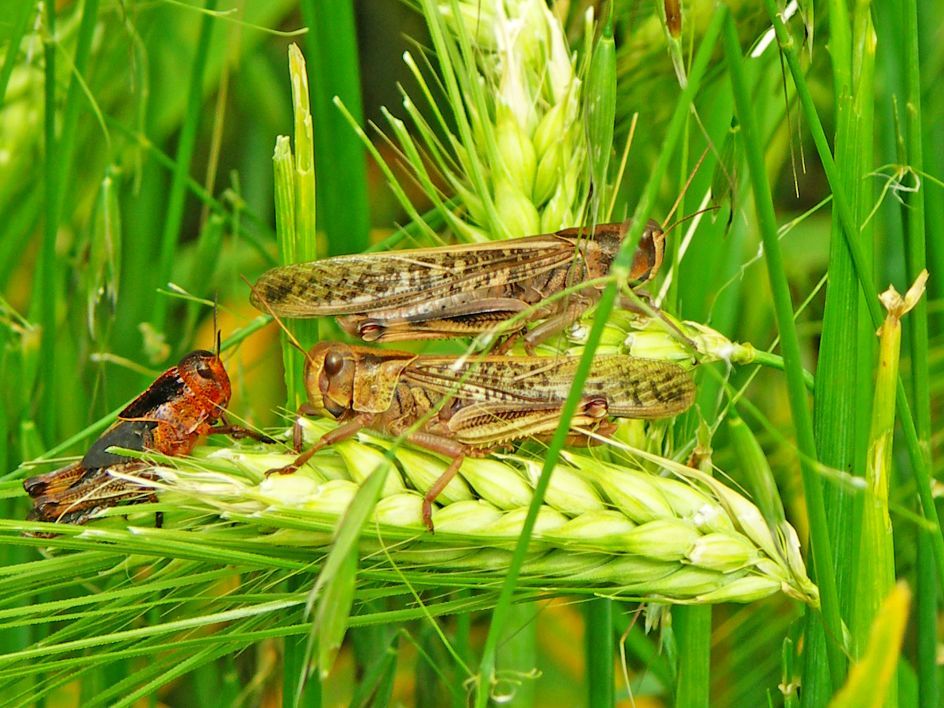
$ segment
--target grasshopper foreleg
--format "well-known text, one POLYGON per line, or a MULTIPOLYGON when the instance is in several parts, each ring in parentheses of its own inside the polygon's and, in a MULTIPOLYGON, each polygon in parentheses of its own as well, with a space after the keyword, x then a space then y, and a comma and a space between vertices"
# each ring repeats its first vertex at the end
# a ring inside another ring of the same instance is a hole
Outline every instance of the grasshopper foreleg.
POLYGON ((587 298, 572 298, 560 312, 545 320, 540 324, 527 332, 523 337, 525 350, 529 355, 533 354, 535 347, 539 344, 558 334, 578 319, 582 313, 586 311, 593 302, 587 298))
POLYGON ((293 448, 296 453, 301 453, 303 446, 303 434, 302 419, 306 416, 315 415, 317 412, 310 403, 306 402, 300 405, 297 411, 295 421, 293 427, 293 448))
POLYGON ((230 424, 222 413, 218 419, 220 424, 209 429, 210 434, 220 434, 227 435, 235 439, 250 438, 264 443, 271 444, 278 442, 269 436, 264 434, 239 425, 230 424))
POLYGON ((458 472, 465 457, 464 453, 453 458, 449 465, 443 473, 433 484, 423 497, 422 514, 423 522, 430 533, 435 533, 432 518, 432 504, 458 472))
POLYGON ((697 344, 686 334, 680 329, 678 325, 666 316, 664 312, 660 309, 651 295, 644 291, 634 293, 641 302, 642 306, 631 298, 624 295, 620 295, 620 307, 628 311, 648 317, 654 316, 664 323, 669 330, 682 342, 690 348, 693 352, 697 351, 697 344))
MULTIPOLYGON (((307 450, 298 455, 292 463, 283 467, 271 469, 266 472, 266 476, 273 474, 292 474, 307 462, 319 450, 352 437, 363 428, 369 425, 375 414, 360 414, 336 428, 326 433, 307 450)), ((301 427, 296 420, 295 435, 295 441, 298 449, 302 447, 301 427)), ((300 414, 307 404, 303 404, 299 409, 300 414)))

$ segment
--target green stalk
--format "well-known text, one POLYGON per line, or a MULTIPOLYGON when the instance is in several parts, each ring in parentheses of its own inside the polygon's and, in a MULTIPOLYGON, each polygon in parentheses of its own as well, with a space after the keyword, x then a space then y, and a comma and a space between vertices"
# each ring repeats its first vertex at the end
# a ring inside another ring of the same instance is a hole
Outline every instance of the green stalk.
MULTIPOLYGON (((931 413, 929 368, 928 315, 926 298, 920 298, 909 317, 911 381, 915 412, 915 423, 918 443, 926 469, 933 469, 931 450, 931 413)), ((908 163, 915 174, 922 174, 924 167, 918 12, 916 0, 908 0, 904 4, 904 65, 906 102, 907 154, 908 163)), ((925 226, 925 189, 921 188, 908 195, 906 253, 908 278, 910 282, 925 270, 927 256, 925 226)), ((938 666, 931 659, 925 646, 934 643, 937 635, 936 623, 917 625, 919 653, 918 667, 920 699, 924 705, 937 704, 937 690, 938 666)), ((937 596, 933 579, 927 578, 918 584, 918 614, 930 615, 937 596)), ((922 539, 918 549, 928 544, 922 539)), ((918 575, 927 575, 919 568, 918 575)))
MULTIPOLYGON (((196 49, 192 64, 186 110, 180 134, 171 183, 166 201, 166 216, 162 233, 158 258, 156 285, 162 288, 171 279, 181 224, 183 220, 189 171, 192 161, 203 101, 203 79, 208 60, 211 38, 216 19, 211 12, 216 9, 217 0, 206 0, 204 6, 207 12, 203 13, 196 49)), ((165 327, 169 303, 167 298, 155 298, 152 323, 159 333, 165 327)))
MULTIPOLYGON (((294 133, 294 155, 287 136, 277 138, 275 155, 277 231, 281 263, 310 262, 317 258, 316 216, 317 212, 313 130, 309 99, 308 74, 304 57, 296 44, 289 46, 289 71, 292 89, 294 133)), ((321 682, 318 674, 306 681, 310 651, 309 640, 286 638, 284 642, 283 689, 283 706, 321 706, 321 682)), ((317 321, 301 321, 288 324, 289 333, 284 333, 282 351, 289 410, 295 410, 307 397, 303 375, 303 359, 287 341, 290 332, 306 348, 317 338, 317 321)), ((305 583, 304 579, 294 578, 290 581, 293 589, 300 589, 305 583)))
POLYGON ((56 357, 57 338, 55 310, 58 300, 59 286, 57 274, 55 246, 58 229, 58 187, 60 158, 56 132, 56 14, 55 3, 48 3, 46 18, 48 35, 44 41, 45 72, 44 77, 44 132, 45 142, 44 165, 44 183, 45 195, 43 236, 34 288, 33 300, 42 332, 39 357, 39 369, 42 378, 37 415, 40 422, 42 434, 48 439, 55 439, 57 429, 57 414, 54 395, 57 390, 56 357))
MULTIPOLYGON (((870 388, 858 386, 859 376, 867 376, 871 369, 872 332, 866 332, 868 339, 862 347, 858 317, 860 296, 854 266, 842 237, 842 225, 834 209, 830 246, 827 289, 820 350, 817 363, 814 420, 817 452, 823 465, 848 472, 862 469, 857 463, 856 433, 866 416, 871 400, 859 401, 860 394, 870 388)), ((861 220, 861 186, 874 161, 863 135, 871 135, 871 119, 859 111, 871 111, 874 87, 871 83, 874 48, 872 52, 857 53, 858 63, 867 65, 868 71, 857 65, 855 84, 853 78, 850 20, 844 0, 832 0, 829 13, 830 53, 833 69, 837 124, 835 142, 844 186, 853 202, 858 224, 861 220), (867 101, 860 101, 863 91, 868 93, 867 101)), ((831 529, 835 568, 854 568, 858 537, 855 521, 859 495, 840 485, 830 485, 825 489, 824 501, 832 524, 831 529)), ((839 572, 836 579, 842 614, 848 617, 855 588, 855 574, 839 572)), ((807 655, 814 658, 820 653, 817 647, 807 655)))
MULTIPOLYGON (((780 18, 774 0, 765 0, 768 12, 775 29, 783 53, 794 81, 800 101, 838 210, 847 247, 852 257, 873 327, 878 328, 883 320, 880 306, 873 294, 877 292, 862 249, 857 239, 858 231, 849 203, 846 198, 829 145, 817 113, 813 99, 802 73, 793 39, 780 18)), ((913 468, 922 514, 930 527, 937 530, 930 532, 939 582, 944 582, 944 540, 931 490, 930 466, 919 442, 914 420, 903 383, 899 377, 897 389, 897 406, 910 462, 913 468)))
MULTIPOLYGON (((290 139, 286 136, 278 136, 273 157, 276 236, 280 254, 280 260, 284 263, 291 263, 296 230, 295 219, 295 182, 294 161, 290 139)), ((301 370, 287 333, 282 333, 283 344, 282 351, 285 384, 287 396, 287 405, 290 410, 295 410, 301 402, 306 399, 301 370)))
POLYGON ((917 528, 916 533, 917 558, 915 563, 917 578, 917 607, 915 624, 917 628, 916 651, 918 686, 918 700, 921 708, 937 708, 939 704, 939 697, 936 632, 931 630, 937 627, 938 616, 937 609, 937 592, 938 586, 933 567, 933 553, 928 535, 917 528))
POLYGON ((710 650, 711 624, 711 607, 686 607, 680 606, 673 608, 672 616, 678 642, 678 674, 676 678, 675 705, 696 708, 707 708, 710 704, 709 688, 710 684, 710 650))
POLYGON ((695 59, 689 83, 680 96, 667 131, 659 158, 633 215, 632 224, 613 263, 610 274, 615 277, 604 290, 597 307, 597 312, 569 393, 561 412, 561 421, 546 452, 541 474, 538 481, 495 608, 480 663, 475 705, 482 708, 487 704, 489 695, 488 687, 494 677, 497 644, 509 612, 515 587, 538 514, 550 481, 551 473, 559 458, 569 432, 569 423, 583 394, 582 389, 609 314, 615 301, 619 282, 625 282, 628 277, 632 256, 642 234, 646 218, 651 211, 659 185, 666 172, 671 155, 680 136, 693 99, 699 87, 724 19, 728 16, 727 8, 722 7, 715 14, 705 34, 695 59))
POLYGON ((585 617, 586 633, 585 637, 586 675, 586 682, 588 690, 588 707, 593 708, 607 708, 615 704, 613 620, 613 601, 605 598, 593 598, 585 607, 585 617))
MULTIPOLYGON (((593 50, 585 86, 586 116, 591 182, 593 192, 590 216, 594 224, 605 220, 609 200, 608 181, 609 163, 612 150, 616 107, 616 51, 611 17, 607 22, 593 50)), ((613 615, 612 599, 598 598, 590 601, 585 612, 586 641, 585 654, 587 668, 588 704, 591 708, 605 708, 614 705, 614 647, 612 623, 613 615)))
MULTIPOLYGON (((294 44, 289 47, 289 68, 292 90, 294 125, 294 162, 292 166, 294 193, 294 227, 289 240, 280 242, 280 252, 283 263, 307 262, 318 258, 316 225, 317 221, 316 172, 314 153, 314 131, 309 96, 308 73, 305 60, 299 48, 294 44)), ((294 387, 288 388, 290 409, 294 409, 307 399, 303 377, 302 357, 293 353, 294 364, 287 363, 295 368, 294 387)), ((318 322, 314 320, 299 320, 287 326, 305 349, 311 346, 318 340, 318 322)))
POLYGON ((853 88, 852 51, 852 40, 850 30, 850 18, 848 8, 845 0, 828 0, 829 38, 828 42, 830 59, 832 67, 834 94, 837 103, 835 107, 838 116, 840 109, 839 102, 843 97, 851 94, 853 88))
MULTIPOLYGON (((916 304, 909 320, 911 333, 911 350, 912 392, 915 403, 915 422, 919 444, 924 454, 925 466, 931 467, 931 423, 927 303, 923 297, 916 304)), ((907 0, 904 13, 905 19, 906 55, 905 59, 907 147, 909 164, 916 174, 923 174, 923 151, 921 113, 921 97, 917 7, 916 0, 907 0)), ((925 208, 924 189, 918 189, 909 196, 907 240, 908 281, 916 279, 926 266, 925 208)))
POLYGON ((823 620, 832 640, 826 644, 833 684, 839 686, 845 674, 845 661, 837 641, 842 637, 842 623, 839 610, 828 525, 820 480, 816 468, 816 448, 803 380, 801 355, 792 306, 777 230, 772 198, 755 125, 751 102, 744 74, 740 47, 733 21, 725 22, 725 50, 737 112, 742 130, 771 288, 782 346, 790 405, 796 430, 799 458, 810 520, 811 541, 817 582, 820 588, 823 620))
POLYGON ((314 132, 315 152, 318 169, 332 178, 318 181, 318 198, 321 222, 327 237, 328 255, 363 252, 369 244, 370 213, 366 182, 365 155, 358 136, 347 126, 344 118, 333 104, 335 96, 341 100, 358 125, 363 124, 358 63, 358 52, 352 0, 304 0, 301 4, 302 17, 309 30, 306 46, 312 69, 312 111, 316 128, 314 132))
POLYGON ((530 708, 536 705, 534 698, 536 683, 528 678, 528 674, 537 666, 537 634, 538 624, 535 618, 540 614, 539 603, 518 603, 511 607, 511 613, 506 628, 506 635, 502 638, 498 658, 503 670, 513 677, 520 675, 522 679, 513 679, 515 684, 507 690, 510 698, 507 704, 513 708, 530 708))

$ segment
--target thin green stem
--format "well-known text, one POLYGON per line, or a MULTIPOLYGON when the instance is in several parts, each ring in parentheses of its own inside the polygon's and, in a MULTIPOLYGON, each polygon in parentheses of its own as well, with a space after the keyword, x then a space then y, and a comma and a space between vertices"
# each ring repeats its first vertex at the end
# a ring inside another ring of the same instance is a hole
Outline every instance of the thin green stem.
POLYGON ((917 579, 917 603, 916 612, 917 644, 916 651, 918 683, 918 694, 921 708, 934 708, 939 706, 939 697, 936 629, 938 625, 937 600, 937 581, 933 567, 933 555, 929 536, 916 528, 916 543, 917 555, 915 564, 917 579))
POLYGON ((845 659, 838 643, 843 635, 837 595, 830 539, 821 483, 816 468, 816 447, 802 374, 802 363, 798 336, 793 317, 793 309, 780 246, 770 187, 768 182, 743 66, 741 50, 733 20, 725 23, 724 41, 726 58, 746 152, 775 309, 784 357, 789 399, 796 431, 800 462, 810 522, 811 542, 817 581, 820 588, 823 617, 831 640, 827 643, 830 671, 834 685, 840 685, 845 674, 845 659))
POLYGON ((678 664, 675 701, 676 705, 694 708, 707 708, 710 704, 710 681, 711 607, 679 606, 672 609, 672 616, 678 642, 678 664))
POLYGON ((37 413, 41 421, 41 432, 48 438, 56 437, 57 423, 57 414, 54 402, 57 383, 55 359, 58 336, 55 313, 59 290, 55 249, 58 230, 58 214, 59 149, 56 128, 57 105, 56 100, 56 14, 55 3, 47 3, 47 36, 44 43, 45 72, 44 77, 44 136, 45 140, 44 173, 44 184, 45 194, 43 234, 33 300, 37 304, 38 320, 41 330, 39 369, 42 373, 39 383, 41 390, 39 409, 37 413))
MULTIPOLYGON (((931 441, 931 419, 927 298, 921 297, 908 317, 912 392, 915 408, 915 423, 918 443, 926 469, 933 469, 931 441)), ((920 71, 918 12, 916 0, 907 0, 904 4, 904 58, 906 99, 907 153, 909 166, 920 175, 924 168, 920 71)), ((906 249, 908 281, 912 283, 926 267, 925 200, 924 189, 919 189, 908 196, 906 249)), ((937 704, 937 681, 938 669, 927 648, 936 641, 937 625, 933 622, 917 624, 919 658, 918 667, 920 700, 924 706, 937 704)), ((934 615, 937 596, 935 579, 919 568, 918 599, 918 612, 926 618, 934 615)), ((928 555, 926 538, 920 538, 919 543, 919 558, 928 555)))
POLYGON ((613 601, 605 598, 597 598, 590 601, 585 607, 586 636, 585 640, 586 672, 588 692, 588 707, 593 708, 608 708, 615 703, 613 620, 613 601))
MULTIPOLYGON (((911 333, 911 356, 912 388, 915 404, 915 423, 919 442, 927 468, 931 467, 931 448, 930 444, 931 424, 927 299, 921 297, 908 317, 911 333)), ((905 19, 906 55, 905 59, 907 144, 909 165, 918 175, 923 172, 923 145, 921 115, 921 94, 918 37, 919 33, 916 0, 906 0, 904 13, 905 19)), ((909 201, 907 239, 907 254, 909 283, 914 281, 926 266, 925 203, 923 188, 910 193, 909 201)))
POLYGON ((569 424, 583 395, 582 388, 590 369, 594 354, 615 301, 618 288, 617 281, 626 282, 632 257, 654 203, 656 194, 680 135, 718 37, 722 22, 729 14, 723 6, 715 14, 704 36, 693 66, 689 83, 680 96, 668 128, 659 158, 634 213, 631 226, 614 261, 611 272, 618 277, 605 288, 598 304, 596 314, 568 396, 561 411, 561 421, 547 450, 541 474, 538 481, 495 608, 480 664, 478 689, 475 704, 480 708, 484 708, 488 701, 490 686, 495 674, 497 645, 509 612, 516 584, 538 514, 549 484, 551 473, 556 465, 569 432, 569 424))

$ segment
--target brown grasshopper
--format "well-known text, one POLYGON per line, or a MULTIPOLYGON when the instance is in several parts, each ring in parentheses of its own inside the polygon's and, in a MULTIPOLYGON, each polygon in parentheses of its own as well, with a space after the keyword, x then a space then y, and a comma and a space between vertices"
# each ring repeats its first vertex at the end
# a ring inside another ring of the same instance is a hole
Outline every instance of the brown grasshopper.
MULTIPOLYGON (((300 318, 334 315, 345 332, 364 341, 395 341, 472 336, 488 331, 530 308, 543 323, 524 334, 525 345, 529 348, 570 323, 598 299, 600 287, 590 287, 549 303, 544 299, 580 283, 606 276, 630 224, 615 223, 565 229, 554 233, 483 244, 340 256, 313 262, 276 267, 263 274, 252 289, 251 301, 258 309, 282 316, 300 318)), ((652 279, 662 263, 665 235, 658 222, 649 220, 632 263, 630 280, 637 285, 652 279)), ((527 323, 508 326, 507 333, 522 332, 527 323)))
MULTIPOLYGON (((432 532, 432 503, 458 471, 465 456, 479 456, 524 438, 550 439, 559 424, 560 411, 568 393, 580 357, 432 356, 335 343, 319 343, 309 351, 305 367, 305 382, 310 400, 300 407, 294 429, 295 450, 300 452, 303 445, 301 415, 319 415, 333 418, 342 424, 326 434, 288 466, 271 472, 292 473, 318 450, 345 439, 366 428, 393 436, 402 436, 416 445, 452 458, 451 463, 423 497, 423 521, 432 532)), ((694 386, 690 373, 676 364, 621 355, 603 355, 596 357, 584 386, 584 397, 570 423, 570 444, 588 444, 596 437, 610 435, 616 428, 610 417, 652 419, 673 416, 685 411, 693 402, 694 386)))

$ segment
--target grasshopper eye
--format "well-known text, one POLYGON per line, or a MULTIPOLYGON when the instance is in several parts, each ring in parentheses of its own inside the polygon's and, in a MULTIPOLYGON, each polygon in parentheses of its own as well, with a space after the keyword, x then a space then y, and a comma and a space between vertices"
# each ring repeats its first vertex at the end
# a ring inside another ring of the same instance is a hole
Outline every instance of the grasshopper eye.
POLYGON ((341 371, 344 361, 343 355, 338 352, 331 351, 325 356, 324 363, 324 372, 329 376, 335 376, 341 371))
POLYGON ((205 379, 209 380, 213 378, 213 374, 212 370, 208 364, 204 361, 200 361, 196 366, 196 370, 198 375, 205 379))

